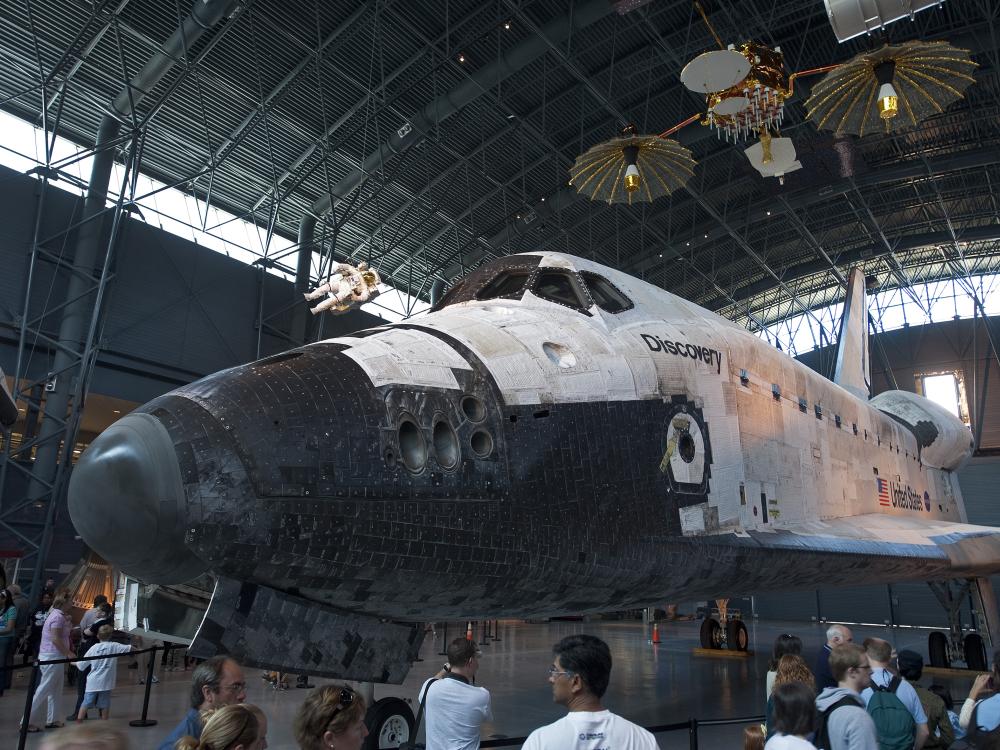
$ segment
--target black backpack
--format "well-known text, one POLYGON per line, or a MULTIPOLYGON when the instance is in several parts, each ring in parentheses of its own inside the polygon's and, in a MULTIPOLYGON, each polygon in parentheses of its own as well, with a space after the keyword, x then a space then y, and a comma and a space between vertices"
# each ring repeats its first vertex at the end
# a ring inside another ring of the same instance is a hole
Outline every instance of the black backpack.
POLYGON ((856 697, 851 695, 846 695, 826 709, 819 712, 817 728, 813 741, 814 746, 819 750, 831 750, 831 745, 828 726, 830 715, 839 708, 845 706, 851 706, 863 708, 856 697))
POLYGON ((989 731, 979 730, 977 720, 978 703, 972 712, 967 733, 963 738, 956 740, 949 746, 949 750, 1000 750, 1000 725, 989 731))

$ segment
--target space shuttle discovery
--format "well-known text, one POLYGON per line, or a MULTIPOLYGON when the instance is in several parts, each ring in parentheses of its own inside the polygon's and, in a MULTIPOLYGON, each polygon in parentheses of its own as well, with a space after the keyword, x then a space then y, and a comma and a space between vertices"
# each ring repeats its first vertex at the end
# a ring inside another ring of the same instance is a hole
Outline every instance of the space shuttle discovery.
POLYGON ((978 578, 1000 572, 1000 532, 968 523, 954 471, 971 455, 972 433, 945 409, 910 392, 889 391, 869 400, 866 321, 861 271, 853 272, 833 383, 740 327, 681 298, 610 268, 569 255, 540 252, 509 256, 483 266, 456 283, 427 316, 309 345, 218 373, 156 399, 110 426, 83 454, 71 478, 69 507, 76 529, 94 550, 143 583, 167 585, 209 579, 214 593, 190 649, 198 655, 231 652, 249 664, 348 679, 401 682, 420 644, 423 621, 596 612, 756 592, 916 580, 978 578))

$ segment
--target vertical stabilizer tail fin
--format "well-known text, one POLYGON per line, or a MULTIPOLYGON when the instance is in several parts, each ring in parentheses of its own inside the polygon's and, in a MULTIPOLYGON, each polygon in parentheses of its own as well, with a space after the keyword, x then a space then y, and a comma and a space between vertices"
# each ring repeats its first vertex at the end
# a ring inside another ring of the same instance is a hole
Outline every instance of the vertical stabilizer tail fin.
POLYGON ((833 381, 863 400, 869 400, 871 393, 871 380, 869 354, 868 319, 864 272, 855 266, 849 273, 847 289, 838 343, 833 381))

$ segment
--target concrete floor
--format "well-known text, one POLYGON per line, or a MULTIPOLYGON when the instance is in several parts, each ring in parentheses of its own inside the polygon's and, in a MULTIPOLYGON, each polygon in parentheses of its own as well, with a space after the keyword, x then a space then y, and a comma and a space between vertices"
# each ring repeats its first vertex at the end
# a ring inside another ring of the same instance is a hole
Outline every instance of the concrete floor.
MULTIPOLYGON (((609 709, 645 726, 684 721, 693 716, 701 720, 761 715, 764 707, 763 684, 771 645, 778 633, 789 632, 802 636, 810 663, 824 640, 823 627, 814 624, 769 622, 748 623, 754 656, 746 659, 705 658, 692 655, 691 650, 698 645, 698 621, 662 624, 660 646, 649 645, 648 634, 640 622, 557 622, 533 625, 513 621, 500 623, 500 640, 481 647, 484 654, 477 683, 491 689, 495 721, 483 727, 482 739, 526 736, 532 729, 563 716, 562 708, 552 704, 546 671, 551 659, 551 644, 567 634, 585 632, 599 636, 610 644, 615 663, 605 703, 609 709)), ((149 715, 160 723, 152 728, 131 728, 127 722, 140 716, 144 688, 136 684, 138 671, 125 669, 123 663, 113 697, 111 722, 126 731, 133 750, 153 749, 186 711, 190 672, 160 672, 160 683, 152 687, 149 715)), ((306 691, 275 692, 264 684, 256 670, 248 670, 248 701, 261 706, 269 718, 268 745, 279 750, 296 747, 291 734, 291 720, 306 691)), ((377 686, 376 698, 393 695, 412 700, 424 679, 440 667, 444 630, 439 625, 436 641, 427 636, 420 655, 426 660, 415 664, 403 686, 377 686)), ((13 689, 0 698, 0 748, 16 748, 18 723, 24 703, 25 672, 19 672, 13 689)), ((927 630, 899 629, 889 633, 885 627, 855 627, 855 640, 874 634, 891 640, 898 649, 911 648, 926 655, 927 630)), ((700 728, 699 735, 701 748, 741 747, 743 725, 700 728)), ((688 748, 688 738, 685 731, 657 735, 661 748, 688 748)), ((972 678, 934 679, 949 686, 958 701, 966 695, 972 678)), ((76 689, 65 690, 63 717, 71 711, 76 689)), ((28 748, 38 747, 41 735, 29 735, 28 748)), ((460 635, 458 624, 449 626, 448 638, 460 635)))

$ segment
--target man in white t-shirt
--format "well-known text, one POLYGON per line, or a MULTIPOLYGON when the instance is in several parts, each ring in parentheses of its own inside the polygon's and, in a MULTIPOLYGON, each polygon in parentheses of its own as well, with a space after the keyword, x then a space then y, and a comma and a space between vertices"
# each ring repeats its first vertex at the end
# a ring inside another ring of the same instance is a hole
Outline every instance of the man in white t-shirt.
POLYGON ((650 732, 603 708, 601 701, 608 685, 612 663, 610 651, 606 643, 593 636, 580 634, 566 637, 553 647, 554 659, 549 671, 549 681, 552 686, 554 702, 567 708, 568 712, 564 718, 532 731, 521 750, 658 750, 657 742, 650 732))
POLYGON ((448 646, 448 661, 443 669, 423 685, 417 700, 424 701, 426 695, 425 711, 426 721, 426 745, 429 750, 478 750, 480 742, 480 731, 482 723, 493 719, 490 694, 485 688, 474 686, 474 682, 480 654, 474 642, 460 636, 448 646))

